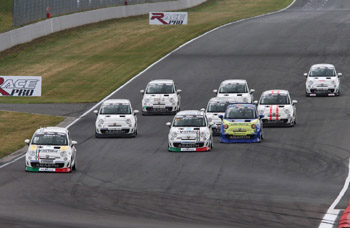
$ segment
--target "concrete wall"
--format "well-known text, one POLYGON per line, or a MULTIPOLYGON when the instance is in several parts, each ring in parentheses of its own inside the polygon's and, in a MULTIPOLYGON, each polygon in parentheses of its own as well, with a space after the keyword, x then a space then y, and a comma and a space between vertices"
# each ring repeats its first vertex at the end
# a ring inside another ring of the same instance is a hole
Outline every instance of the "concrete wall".
POLYGON ((26 43, 38 38, 48 35, 52 33, 79 26, 111 19, 147 14, 150 12, 159 11, 179 10, 192 7, 200 4, 208 0, 178 0, 176 1, 172 1, 164 2, 133 5, 113 7, 94 10, 63 16, 53 18, 33 24, 28 25, 5 33, 0 34, 0 52, 20 44, 26 43))

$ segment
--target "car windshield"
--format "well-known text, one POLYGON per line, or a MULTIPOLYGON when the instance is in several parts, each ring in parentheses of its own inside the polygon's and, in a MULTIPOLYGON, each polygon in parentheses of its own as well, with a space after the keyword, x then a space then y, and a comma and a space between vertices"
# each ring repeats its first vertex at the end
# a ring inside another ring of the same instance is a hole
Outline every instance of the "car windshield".
POLYGON ((57 133, 50 132, 46 133, 38 133, 33 137, 32 144, 35 145, 68 145, 68 139, 66 134, 64 133, 57 133))
POLYGON ((257 118, 255 108, 251 107, 242 107, 236 106, 238 107, 232 107, 227 110, 225 115, 225 119, 255 119, 257 118))
POLYGON ((247 88, 246 84, 242 84, 236 83, 233 84, 229 83, 231 84, 226 84, 221 86, 219 90, 219 93, 247 93, 247 88))
POLYGON ((106 105, 102 106, 100 110, 100 114, 131 114, 131 109, 129 104, 109 104, 111 105, 106 105))
POLYGON ((272 94, 263 95, 260 101, 260 104, 273 105, 286 104, 290 104, 290 100, 288 95, 287 94, 283 94, 273 93, 275 94, 270 93, 272 94))
POLYGON ((206 126, 206 122, 203 116, 178 116, 174 118, 173 126, 178 127, 204 127, 206 126))
POLYGON ((159 84, 151 84, 147 87, 146 92, 146 94, 171 94, 175 92, 174 87, 174 85, 172 84, 161 83, 159 84))
POLYGON ((309 77, 332 77, 336 76, 335 70, 334 68, 326 67, 315 67, 317 68, 313 68, 310 70, 309 77))
POLYGON ((227 107, 230 103, 228 102, 223 103, 217 102, 213 102, 208 104, 207 112, 220 112, 224 113, 225 112, 227 107))

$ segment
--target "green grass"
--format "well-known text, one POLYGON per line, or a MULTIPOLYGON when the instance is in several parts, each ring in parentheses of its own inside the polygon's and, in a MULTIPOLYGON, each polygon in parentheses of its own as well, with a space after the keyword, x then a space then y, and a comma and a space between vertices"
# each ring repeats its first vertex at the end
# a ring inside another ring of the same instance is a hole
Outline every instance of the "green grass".
POLYGON ((292 0, 207 0, 209 1, 197 7, 188 10, 189 14, 189 25, 183 26, 148 26, 148 16, 140 16, 122 19, 118 19, 81 27, 57 33, 11 49, 0 54, 0 69, 1 75, 37 75, 43 77, 43 89, 42 97, 35 98, 1 97, 0 102, 5 103, 63 103, 86 102, 97 102, 155 61, 185 42, 217 26, 244 18, 250 17, 281 9, 290 4, 292 0))
POLYGON ((12 25, 13 23, 12 18, 13 4, 13 0, 0 0, 0 33, 7 31, 12 29, 12 25))
POLYGON ((43 115, 35 115, 26 113, 8 112, 0 111, 0 146, 0 158, 5 156, 21 148, 25 145, 24 140, 31 138, 34 131, 40 127, 55 126, 59 123, 65 119, 62 117, 58 117, 43 115))

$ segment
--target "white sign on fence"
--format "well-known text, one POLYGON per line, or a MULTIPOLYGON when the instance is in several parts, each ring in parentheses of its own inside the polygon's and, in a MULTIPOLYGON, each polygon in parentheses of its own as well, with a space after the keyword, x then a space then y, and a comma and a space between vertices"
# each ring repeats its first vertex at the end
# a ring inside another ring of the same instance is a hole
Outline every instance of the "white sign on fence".
POLYGON ((0 74, 0 96, 17 96, 26 97, 41 96, 42 78, 41 76, 1 76, 0 74))
POLYGON ((150 12, 149 15, 149 24, 152 25, 180 25, 187 24, 188 18, 188 13, 186 12, 150 12))

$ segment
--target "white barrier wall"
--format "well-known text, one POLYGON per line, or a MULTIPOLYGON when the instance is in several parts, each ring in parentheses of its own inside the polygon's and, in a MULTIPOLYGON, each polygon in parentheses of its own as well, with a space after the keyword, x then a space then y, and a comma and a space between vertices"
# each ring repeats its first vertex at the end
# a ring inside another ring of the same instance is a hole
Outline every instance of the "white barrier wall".
POLYGON ((79 26, 111 19, 147 14, 150 12, 179 10, 192 7, 200 4, 208 0, 176 0, 178 1, 173 1, 154 3, 132 5, 113 7, 94 10, 63 16, 53 18, 29 25, 0 34, 0 52, 20 44, 32 41, 34 39, 48 35, 52 33, 79 26))

